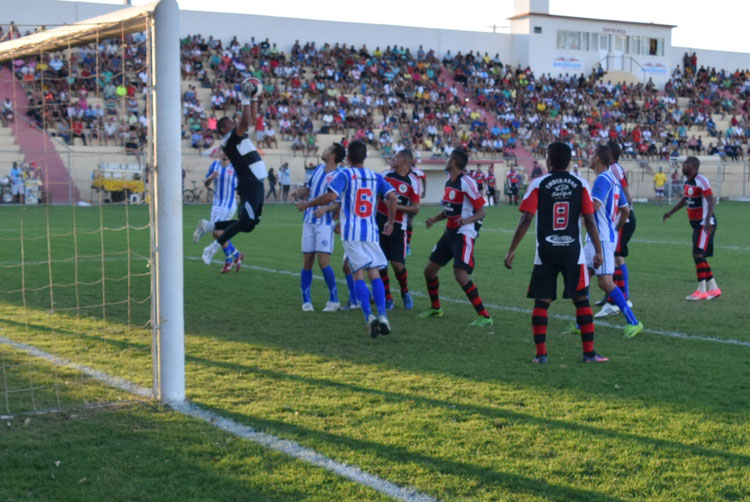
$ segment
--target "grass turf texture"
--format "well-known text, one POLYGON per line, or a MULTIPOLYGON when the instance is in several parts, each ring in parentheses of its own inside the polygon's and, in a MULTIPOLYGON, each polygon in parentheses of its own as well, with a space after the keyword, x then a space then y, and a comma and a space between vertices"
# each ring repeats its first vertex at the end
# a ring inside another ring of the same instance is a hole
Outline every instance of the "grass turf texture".
MULTIPOLYGON (((190 241, 196 220, 209 214, 207 206, 189 206, 184 209, 187 389, 190 400, 244 424, 308 446, 339 461, 351 463, 400 485, 410 486, 443 500, 721 501, 750 499, 749 347, 681 339, 646 333, 625 341, 619 329, 597 327, 596 348, 612 362, 593 366, 580 364, 580 340, 563 333, 569 320, 550 317, 548 348, 551 362, 542 368, 529 363, 533 355, 530 321, 531 301, 525 298, 534 250, 531 233, 521 245, 512 272, 501 266, 519 214, 513 207, 490 208, 475 253, 477 267, 473 278, 485 303, 504 307, 490 309, 496 326, 480 329, 466 326, 476 315, 469 304, 445 301, 443 319, 417 320, 414 314, 428 307, 426 295, 417 295, 415 311, 403 311, 391 271, 397 308, 389 315, 395 334, 371 341, 360 312, 321 313, 328 291, 320 279, 312 284, 316 313, 302 313, 299 290, 301 216, 292 207, 268 206, 256 232, 233 239, 251 267, 226 275, 217 274, 221 265, 204 266, 198 259, 201 249, 190 241)), ((637 205, 638 226, 628 260, 635 313, 647 328, 749 342, 746 261, 750 248, 742 204, 723 203, 718 206, 717 254, 709 262, 725 295, 711 302, 688 303, 683 298, 696 288, 689 227, 684 212, 661 224, 665 207, 637 205)), ((129 326, 126 305, 49 315, 49 291, 28 296, 25 311, 16 293, 2 296, 0 328, 6 336, 149 387, 150 383, 150 334, 137 326, 148 318, 148 307, 132 306, 129 326)), ((23 210, 24 235, 44 233, 45 209, 2 208, 0 265, 19 262, 11 224, 23 210)), ((438 210, 427 206, 418 217, 409 261, 411 291, 425 293, 421 271, 442 229, 425 229, 422 222, 438 210)), ((106 276, 123 277, 127 261, 122 253, 125 231, 104 233, 106 276)), ((75 209, 79 226, 94 231, 101 219, 113 228, 123 224, 123 207, 75 209)), ((292 474, 287 488, 325 499, 374 499, 374 492, 326 492, 324 486, 303 486, 304 479, 292 474)), ((448 269, 441 272, 441 296, 463 301, 465 296, 448 269)), ((44 260, 47 255, 46 239, 25 242, 26 260, 44 260)), ((143 423, 186 420, 149 407, 140 409, 143 423)), ((49 283, 47 265, 25 268, 27 285, 49 283)), ((54 208, 58 234, 68 233, 71 208, 54 208)), ((92 255, 101 249, 101 235, 90 233, 78 254, 92 255)), ((131 247, 146 256, 148 231, 132 231, 131 247)), ((78 266, 94 279, 101 275, 102 261, 89 257, 78 266)), ((131 297, 141 299, 148 296, 148 278, 131 282, 131 297)), ((560 299, 549 309, 552 315, 574 315, 572 302, 560 299)), ((123 280, 106 286, 107 298, 126 299, 123 280)), ((101 303, 101 287, 93 284, 80 293, 92 304, 101 303)), ((188 450, 203 437, 189 434, 170 447, 188 450)), ((271 487, 254 500, 296 498, 271 487)), ((2 290, 19 275, 18 269, 0 268, 2 290)), ((73 250, 69 236, 51 239, 52 249, 73 250)), ((74 265, 62 263, 51 268, 66 282, 74 265)), ((144 208, 130 208, 130 219, 140 226, 146 218, 144 208)), ((179 486, 191 490, 190 461, 179 486)), ((333 262, 338 273, 341 247, 338 243, 333 262)), ((50 419, 51 432, 66 424, 50 419)), ((254 455, 275 456, 247 445, 254 455)), ((340 297, 345 298, 347 286, 339 284, 340 297)), ((621 317, 606 320, 623 324, 621 317)))

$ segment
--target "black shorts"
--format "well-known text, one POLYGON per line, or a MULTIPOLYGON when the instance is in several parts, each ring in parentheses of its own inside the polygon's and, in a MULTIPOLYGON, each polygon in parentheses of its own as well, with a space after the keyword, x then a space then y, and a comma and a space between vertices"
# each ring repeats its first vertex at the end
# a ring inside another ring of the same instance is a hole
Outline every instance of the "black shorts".
POLYGON ((400 224, 394 224, 393 230, 390 235, 384 235, 381 233, 379 237, 380 242, 380 246, 387 260, 391 262, 397 262, 405 265, 406 233, 400 224))
POLYGON ((693 229, 692 242, 694 255, 701 255, 705 258, 713 256, 714 236, 716 232, 717 226, 715 215, 712 218, 713 230, 710 234, 706 234, 701 220, 689 221, 693 229))
POLYGON ((496 188, 494 187, 488 187, 487 190, 487 196, 490 197, 494 197, 496 193, 496 188))
POLYGON ((585 264, 571 263, 573 264, 550 264, 534 265, 527 293, 527 298, 538 299, 548 299, 555 300, 557 297, 557 277, 562 272, 564 283, 564 287, 563 298, 577 298, 583 296, 588 296, 588 292, 589 280, 588 271, 585 264))
POLYGON ((477 183, 477 187, 480 192, 483 190, 484 186, 482 183, 477 183))
POLYGON ((511 195, 517 195, 518 193, 518 186, 514 184, 510 184, 508 188, 508 194, 511 195))
POLYGON ((636 219, 633 211, 631 210, 629 217, 619 231, 618 242, 614 253, 616 257, 627 257, 629 253, 628 244, 636 228, 636 219))
POLYGON ((452 258, 454 261, 453 268, 464 268, 470 275, 473 271, 474 267, 474 259, 473 255, 475 239, 455 231, 446 231, 442 236, 433 249, 429 258, 430 261, 444 267, 452 258))

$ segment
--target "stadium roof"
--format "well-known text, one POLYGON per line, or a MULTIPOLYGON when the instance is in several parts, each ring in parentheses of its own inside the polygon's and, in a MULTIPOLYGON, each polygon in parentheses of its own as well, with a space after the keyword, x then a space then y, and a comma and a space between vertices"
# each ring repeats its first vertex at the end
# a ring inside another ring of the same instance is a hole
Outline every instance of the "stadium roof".
POLYGON ((88 44, 95 41, 148 30, 147 20, 160 2, 156 1, 145 5, 130 7, 97 17, 39 32, 12 40, 0 43, 0 62, 57 50, 64 48, 88 44))
POLYGON ((675 25, 629 21, 580 17, 560 15, 556 15, 547 13, 535 12, 530 12, 526 13, 518 14, 508 18, 510 20, 515 20, 522 19, 526 17, 534 16, 576 20, 589 21, 624 24, 629 24, 655 27, 670 28, 675 28, 675 25))

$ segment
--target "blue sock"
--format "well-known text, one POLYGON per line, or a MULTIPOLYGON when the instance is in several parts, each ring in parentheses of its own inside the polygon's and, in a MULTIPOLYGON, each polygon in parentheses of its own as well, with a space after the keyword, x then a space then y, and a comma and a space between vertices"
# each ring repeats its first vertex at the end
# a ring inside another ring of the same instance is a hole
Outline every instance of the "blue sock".
POLYGON ((378 311, 379 314, 384 315, 386 314, 386 308, 385 289, 382 281, 378 276, 378 278, 371 280, 373 294, 378 311))
POLYGON ((624 291, 626 298, 630 298, 629 287, 629 274, 627 266, 624 262, 620 267, 622 273, 624 285, 624 291))
POLYGON ((355 280, 354 284, 359 302, 366 321, 371 313, 370 304, 370 293, 364 280, 355 280))
POLYGON ((229 246, 222 248, 222 249, 225 255, 225 260, 228 264, 232 262, 232 250, 230 246, 229 246))
POLYGON ((334 302, 338 302, 338 297, 336 281, 334 271, 330 265, 325 268, 322 271, 325 281, 329 289, 329 301, 334 302))
POLYGON ((628 305, 623 293, 619 288, 615 287, 609 294, 616 304, 620 309, 629 324, 638 324, 638 321, 632 311, 628 305))
POLYGON ((302 293, 303 303, 311 303, 311 288, 313 276, 312 270, 302 269, 301 274, 301 289, 302 293))
POLYGON ((348 286, 349 294, 349 302, 353 304, 357 304, 358 302, 357 293, 355 287, 355 283, 352 274, 345 274, 346 281, 348 286))

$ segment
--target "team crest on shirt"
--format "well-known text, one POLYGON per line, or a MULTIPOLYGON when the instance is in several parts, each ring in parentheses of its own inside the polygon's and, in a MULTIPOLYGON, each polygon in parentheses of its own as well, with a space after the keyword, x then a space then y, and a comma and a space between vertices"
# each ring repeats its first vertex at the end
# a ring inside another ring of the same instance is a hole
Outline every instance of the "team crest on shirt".
POLYGON ((694 189, 692 187, 688 187, 687 189, 687 193, 690 197, 691 196, 693 195, 694 189))
POLYGON ((405 194, 406 193, 408 189, 407 186, 402 184, 398 187, 398 191, 403 194, 405 194))
POLYGON ((449 199, 452 200, 456 198, 456 192, 451 190, 448 195, 449 199))

